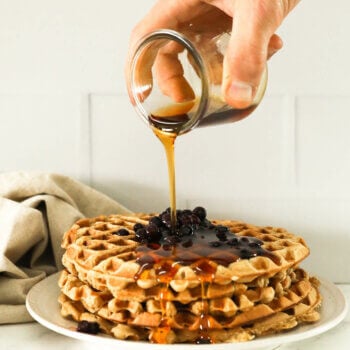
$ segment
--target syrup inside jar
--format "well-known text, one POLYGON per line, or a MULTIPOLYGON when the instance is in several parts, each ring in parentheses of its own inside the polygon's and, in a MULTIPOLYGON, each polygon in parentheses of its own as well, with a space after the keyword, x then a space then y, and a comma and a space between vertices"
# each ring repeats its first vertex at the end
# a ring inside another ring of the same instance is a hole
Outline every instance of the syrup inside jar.
POLYGON ((138 113, 147 124, 164 132, 174 133, 178 135, 183 134, 197 127, 236 122, 248 116, 257 106, 264 95, 267 79, 267 69, 263 74, 259 85, 253 88, 254 100, 250 106, 242 108, 238 105, 234 107, 227 104, 222 94, 223 68, 224 56, 230 37, 229 27, 224 23, 217 25, 215 32, 210 33, 197 29, 193 26, 181 32, 166 29, 153 32, 143 38, 137 47, 131 61, 129 72, 128 87, 130 98, 138 113))

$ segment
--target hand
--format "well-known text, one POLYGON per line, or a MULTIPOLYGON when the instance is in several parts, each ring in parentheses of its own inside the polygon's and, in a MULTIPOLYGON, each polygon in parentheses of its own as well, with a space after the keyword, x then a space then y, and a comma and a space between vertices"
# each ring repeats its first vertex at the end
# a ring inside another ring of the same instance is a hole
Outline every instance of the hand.
MULTIPOLYGON (((225 54, 223 68, 220 79, 222 83, 222 91, 227 103, 236 108, 245 108, 252 103, 256 89, 258 86, 267 61, 272 55, 282 48, 282 40, 275 32, 289 12, 295 7, 299 0, 158 0, 151 10, 135 27, 130 38, 129 61, 132 52, 140 38, 152 31, 164 28, 173 29, 180 32, 191 24, 198 30, 210 33, 224 29, 231 30, 231 38, 225 54)), ((176 102, 193 98, 193 93, 183 75, 182 68, 177 59, 178 51, 176 47, 165 48, 158 55, 155 62, 158 72, 157 77, 159 84, 163 86, 165 94, 173 97, 176 102)))

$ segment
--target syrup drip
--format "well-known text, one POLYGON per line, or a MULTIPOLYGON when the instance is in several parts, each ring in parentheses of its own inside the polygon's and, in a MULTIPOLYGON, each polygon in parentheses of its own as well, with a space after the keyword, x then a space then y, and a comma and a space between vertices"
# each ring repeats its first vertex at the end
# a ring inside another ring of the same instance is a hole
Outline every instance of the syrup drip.
POLYGON ((167 294, 168 296, 169 290, 169 283, 164 283, 162 287, 161 291, 159 295, 160 304, 162 316, 161 315, 161 320, 159 325, 152 334, 152 340, 154 343, 158 343, 163 344, 167 343, 167 337, 171 330, 171 327, 169 323, 169 320, 166 313, 166 303, 168 299, 167 294))
POLYGON ((153 128, 154 133, 159 139, 163 145, 165 150, 167 161, 168 168, 169 188, 171 222, 171 226, 172 232, 175 232, 176 224, 176 192, 175 171, 174 150, 174 146, 177 135, 174 133, 169 133, 163 132, 157 129, 158 128, 153 128))
POLYGON ((202 309, 199 321, 200 321, 199 326, 199 336, 196 341, 197 344, 208 344, 213 343, 213 341, 209 335, 208 330, 212 328, 211 325, 211 316, 209 315, 208 304, 205 300, 206 291, 206 287, 208 287, 209 283, 207 283, 203 280, 207 280, 206 275, 202 275, 202 278, 200 278, 201 282, 201 297, 202 309))

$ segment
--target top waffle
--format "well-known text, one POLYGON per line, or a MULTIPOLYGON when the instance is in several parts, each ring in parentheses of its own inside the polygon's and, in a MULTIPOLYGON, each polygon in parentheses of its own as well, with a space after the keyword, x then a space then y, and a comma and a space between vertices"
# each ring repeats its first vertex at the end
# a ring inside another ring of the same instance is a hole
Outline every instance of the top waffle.
POLYGON ((112 215, 80 220, 64 235, 62 246, 66 251, 62 260, 68 271, 97 290, 110 292, 115 297, 121 289, 135 282, 142 289, 152 288, 161 283, 166 284, 177 292, 195 288, 204 281, 224 285, 234 282, 239 283, 249 283, 260 277, 268 278, 295 266, 310 253, 303 239, 281 228, 267 227, 260 227, 236 221, 223 221, 215 220, 211 223, 203 219, 202 223, 198 224, 194 234, 185 233, 181 240, 170 242, 163 238, 159 238, 157 242, 143 242, 139 235, 142 227, 148 227, 150 219, 154 222, 153 215, 141 214, 132 215, 112 215), (195 235, 197 240, 194 245, 192 240, 195 235), (222 227, 228 228, 227 233, 222 227), (211 241, 212 236, 217 240, 211 241))

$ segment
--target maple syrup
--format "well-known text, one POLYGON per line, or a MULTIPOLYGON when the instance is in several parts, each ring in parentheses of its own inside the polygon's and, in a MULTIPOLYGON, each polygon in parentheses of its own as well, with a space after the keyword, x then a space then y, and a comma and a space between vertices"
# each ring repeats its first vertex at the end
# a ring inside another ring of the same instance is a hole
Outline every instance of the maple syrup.
MULTIPOLYGON (((197 121, 192 121, 195 117, 196 110, 192 109, 197 103, 193 102, 193 104, 180 104, 180 106, 174 107, 177 105, 170 105, 164 108, 152 112, 148 118, 149 123, 155 128, 164 132, 181 134, 194 127, 200 127, 223 124, 237 122, 249 116, 255 109, 258 105, 252 105, 244 109, 222 108, 211 108, 211 111, 197 121)), ((212 103, 216 106, 222 104, 218 97, 213 99, 212 103)))
POLYGON ((238 121, 252 113, 263 98, 267 82, 267 67, 262 73, 259 84, 253 87, 253 99, 250 106, 237 102, 235 106, 229 105, 224 98, 222 86, 224 79, 224 58, 231 39, 230 29, 231 25, 225 22, 215 24, 215 31, 208 31, 198 27, 194 23, 186 28, 182 27, 180 32, 168 29, 163 29, 152 32, 143 37, 139 43, 135 45, 135 49, 129 62, 127 86, 130 99, 142 119, 149 125, 168 132, 183 134, 199 126, 213 125, 238 121), (164 60, 164 56, 171 57, 171 64, 164 60))
POLYGON ((165 150, 167 161, 168 168, 169 188, 170 205, 171 211, 170 210, 171 218, 171 228, 173 232, 175 232, 176 222, 176 190, 175 171, 175 167, 174 150, 175 142, 177 135, 176 133, 167 133, 160 130, 156 128, 153 128, 154 133, 159 139, 163 145, 165 150))

